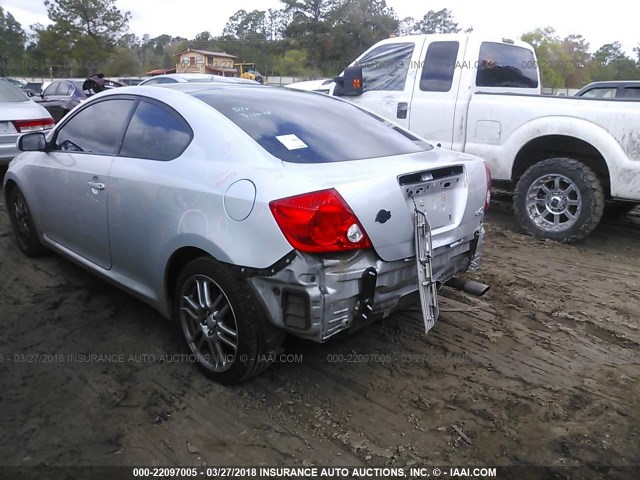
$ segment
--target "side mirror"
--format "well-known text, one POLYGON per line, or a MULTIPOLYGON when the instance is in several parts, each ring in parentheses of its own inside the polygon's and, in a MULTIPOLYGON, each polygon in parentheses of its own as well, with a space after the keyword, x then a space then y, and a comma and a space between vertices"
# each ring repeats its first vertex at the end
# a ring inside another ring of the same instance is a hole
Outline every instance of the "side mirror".
POLYGON ((32 91, 27 91, 25 92, 27 96, 31 98, 31 97, 35 96, 34 95, 32 91))
POLYGON ((17 146, 20 151, 44 151, 46 148, 46 138, 44 133, 40 132, 30 133, 24 134, 18 138, 17 146))
POLYGON ((344 96, 357 96, 362 95, 363 91, 363 81, 362 66, 352 66, 346 68, 343 75, 342 80, 342 92, 344 96))

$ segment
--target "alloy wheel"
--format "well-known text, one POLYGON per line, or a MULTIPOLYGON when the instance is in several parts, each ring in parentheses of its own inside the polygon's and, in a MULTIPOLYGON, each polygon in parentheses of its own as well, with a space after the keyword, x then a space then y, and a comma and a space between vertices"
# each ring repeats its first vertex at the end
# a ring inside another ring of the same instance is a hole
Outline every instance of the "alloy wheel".
POLYGON ((562 231, 570 228, 577 222, 582 210, 582 198, 579 190, 574 181, 564 175, 556 174, 547 174, 535 180, 528 189, 526 197, 526 208, 531 221, 541 228, 547 231, 562 231))
POLYGON ((227 296, 217 283, 207 276, 199 274, 192 276, 185 282, 180 295, 180 321, 184 335, 191 350, 200 364, 213 372, 223 372, 229 370, 236 359, 238 348, 238 329, 235 314, 227 296))

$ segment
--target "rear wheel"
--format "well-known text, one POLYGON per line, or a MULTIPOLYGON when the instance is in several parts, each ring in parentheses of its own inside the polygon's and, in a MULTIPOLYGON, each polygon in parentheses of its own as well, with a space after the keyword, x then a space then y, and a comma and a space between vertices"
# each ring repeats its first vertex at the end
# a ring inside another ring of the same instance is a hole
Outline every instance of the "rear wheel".
POLYGON ((46 249, 42 245, 39 238, 27 203, 19 187, 14 186, 9 194, 7 209, 13 229, 15 241, 20 250, 28 257, 36 257, 41 256, 46 253, 46 249))
POLYGON ((285 333, 270 324, 264 312, 245 281, 237 276, 228 266, 220 264, 211 258, 202 257, 192 261, 184 268, 178 280, 174 301, 175 314, 187 344, 201 369, 216 382, 228 385, 242 382, 262 372, 271 362, 270 355, 278 349, 285 333))
POLYGON ((605 198, 601 183, 594 172, 587 166, 577 160, 566 158, 551 158, 538 163, 529 168, 517 182, 514 194, 514 210, 520 225, 530 234, 537 238, 550 239, 566 243, 576 242, 588 236, 597 226, 603 214, 605 198))

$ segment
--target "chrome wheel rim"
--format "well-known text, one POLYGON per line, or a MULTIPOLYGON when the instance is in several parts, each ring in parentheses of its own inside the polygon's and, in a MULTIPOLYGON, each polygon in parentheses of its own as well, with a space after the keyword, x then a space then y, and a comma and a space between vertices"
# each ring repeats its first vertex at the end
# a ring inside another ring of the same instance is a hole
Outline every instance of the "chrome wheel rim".
POLYGON ((180 320, 184 335, 191 350, 199 363, 209 370, 216 372, 223 372, 231 368, 237 356, 238 344, 238 332, 236 318, 232 307, 225 293, 215 281, 204 275, 199 274, 191 277, 185 282, 180 295, 180 320))
POLYGON ((22 194, 17 194, 13 204, 13 213, 15 220, 18 237, 21 243, 24 244, 28 243, 31 233, 28 210, 22 194))
POLYGON ((577 223, 582 209, 582 200, 580 192, 574 181, 564 175, 556 174, 551 174, 540 177, 532 183, 527 192, 526 205, 528 215, 532 222, 545 231, 563 231, 569 229, 577 223))

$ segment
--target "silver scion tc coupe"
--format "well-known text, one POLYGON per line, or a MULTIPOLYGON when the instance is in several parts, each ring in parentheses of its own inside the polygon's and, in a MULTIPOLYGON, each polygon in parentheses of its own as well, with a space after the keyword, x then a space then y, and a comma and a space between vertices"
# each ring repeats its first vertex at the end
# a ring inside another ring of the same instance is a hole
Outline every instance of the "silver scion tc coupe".
POLYGON ((478 266, 484 237, 483 216, 488 200, 486 167, 480 158, 434 148, 408 132, 347 102, 313 93, 254 85, 181 83, 161 88, 153 86, 124 87, 99 94, 72 110, 49 134, 25 133, 18 142, 21 153, 12 161, 4 180, 6 203, 19 248, 29 257, 51 248, 126 290, 177 321, 186 342, 200 366, 218 382, 229 384, 245 380, 260 372, 274 356, 285 333, 321 342, 342 331, 385 316, 411 299, 421 297, 427 330, 437 318, 436 288, 457 274, 478 266))

